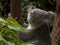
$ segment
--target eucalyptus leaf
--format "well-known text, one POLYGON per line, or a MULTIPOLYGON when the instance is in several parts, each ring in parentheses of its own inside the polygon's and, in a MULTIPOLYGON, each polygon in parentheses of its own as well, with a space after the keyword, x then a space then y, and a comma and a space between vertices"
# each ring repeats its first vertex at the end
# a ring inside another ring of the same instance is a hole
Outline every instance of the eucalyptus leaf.
POLYGON ((8 28, 18 31, 21 31, 27 33, 26 29, 21 26, 17 21, 10 17, 6 19, 8 28))
POLYGON ((0 32, 0 45, 7 45, 7 42, 1 34, 0 32))
POLYGON ((7 43, 5 43, 2 39, 0 42, 0 45, 7 45, 7 43))
POLYGON ((9 42, 6 43, 9 45, 15 45, 15 43, 9 42))
POLYGON ((4 22, 5 24, 5 19, 4 21, 1 17, 0 19, 0 23, 4 22))
POLYGON ((20 39, 18 37, 16 33, 12 30, 6 27, 4 30, 2 36, 3 34, 3 38, 4 36, 6 40, 12 42, 17 42, 15 41, 22 43, 20 39))
POLYGON ((1 27, 5 25, 6 23, 4 19, 0 18, 0 25, 1 27))
POLYGON ((3 40, 4 40, 4 39, 1 34, 0 32, 0 41, 3 40))

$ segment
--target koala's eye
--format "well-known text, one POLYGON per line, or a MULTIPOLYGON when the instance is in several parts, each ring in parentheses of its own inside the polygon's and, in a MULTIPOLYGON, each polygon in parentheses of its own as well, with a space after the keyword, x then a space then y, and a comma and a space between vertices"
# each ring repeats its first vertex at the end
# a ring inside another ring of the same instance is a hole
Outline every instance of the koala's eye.
POLYGON ((33 16, 32 12, 31 14, 30 12, 30 16, 33 16))

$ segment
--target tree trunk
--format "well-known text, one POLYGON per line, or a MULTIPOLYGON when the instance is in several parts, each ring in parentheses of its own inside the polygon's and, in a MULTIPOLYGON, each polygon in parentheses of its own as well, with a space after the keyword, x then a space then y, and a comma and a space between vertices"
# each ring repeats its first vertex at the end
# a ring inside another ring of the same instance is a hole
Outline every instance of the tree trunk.
POLYGON ((10 2, 11 6, 11 13, 12 17, 16 19, 18 22, 19 23, 22 25, 23 21, 22 23, 21 17, 22 13, 21 6, 21 0, 11 0, 11 4, 10 2))
POLYGON ((53 28, 51 35, 52 41, 52 45, 60 45, 60 0, 56 0, 56 7, 57 15, 54 27, 53 28))

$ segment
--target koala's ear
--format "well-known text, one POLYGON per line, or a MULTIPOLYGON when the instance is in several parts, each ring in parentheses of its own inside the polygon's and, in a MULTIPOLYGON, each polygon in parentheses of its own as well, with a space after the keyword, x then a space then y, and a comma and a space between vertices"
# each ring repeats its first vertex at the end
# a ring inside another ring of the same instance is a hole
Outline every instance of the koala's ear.
POLYGON ((32 5, 28 7, 27 12, 28 12, 36 8, 36 7, 32 5))
POLYGON ((32 5, 31 9, 35 9, 37 7, 33 6, 32 5))

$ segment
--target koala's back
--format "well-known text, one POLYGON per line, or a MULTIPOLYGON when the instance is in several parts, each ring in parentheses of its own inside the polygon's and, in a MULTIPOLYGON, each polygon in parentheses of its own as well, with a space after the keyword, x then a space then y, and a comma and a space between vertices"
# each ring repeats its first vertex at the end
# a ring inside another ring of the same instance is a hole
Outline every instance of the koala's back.
POLYGON ((29 34, 21 34, 23 35, 19 34, 21 35, 19 36, 22 41, 27 43, 27 45, 31 44, 34 45, 51 45, 51 41, 48 28, 46 24, 43 25, 38 28, 34 29, 33 29, 29 31, 29 34))

